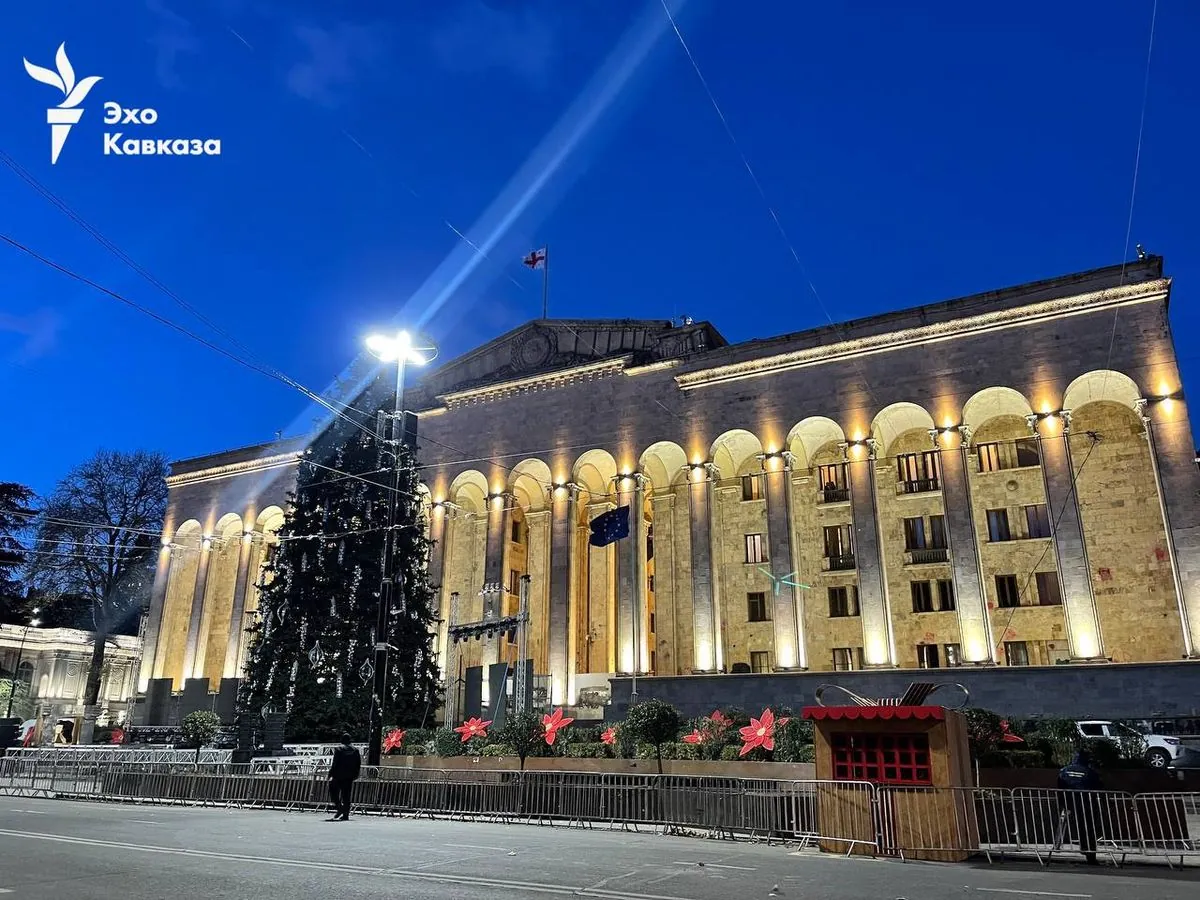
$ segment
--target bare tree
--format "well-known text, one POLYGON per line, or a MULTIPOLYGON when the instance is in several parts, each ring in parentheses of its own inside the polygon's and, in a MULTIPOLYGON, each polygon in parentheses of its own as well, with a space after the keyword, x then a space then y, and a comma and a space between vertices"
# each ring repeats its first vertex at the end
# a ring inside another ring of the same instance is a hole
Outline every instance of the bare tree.
POLYGON ((74 469, 60 482, 39 513, 28 572, 30 583, 53 603, 53 598, 85 597, 90 607, 90 623, 78 623, 94 632, 93 653, 86 684, 81 742, 91 742, 103 670, 106 644, 111 634, 133 621, 148 602, 167 497, 167 464, 161 453, 102 451, 74 469))

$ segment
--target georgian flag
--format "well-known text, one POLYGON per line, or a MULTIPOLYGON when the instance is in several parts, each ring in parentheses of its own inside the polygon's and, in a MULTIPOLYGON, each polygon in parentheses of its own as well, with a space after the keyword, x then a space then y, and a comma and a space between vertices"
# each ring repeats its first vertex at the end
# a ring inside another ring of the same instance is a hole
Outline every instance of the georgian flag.
POLYGON ((547 261, 547 249, 544 247, 539 249, 533 250, 522 260, 523 264, 533 270, 544 267, 547 261))

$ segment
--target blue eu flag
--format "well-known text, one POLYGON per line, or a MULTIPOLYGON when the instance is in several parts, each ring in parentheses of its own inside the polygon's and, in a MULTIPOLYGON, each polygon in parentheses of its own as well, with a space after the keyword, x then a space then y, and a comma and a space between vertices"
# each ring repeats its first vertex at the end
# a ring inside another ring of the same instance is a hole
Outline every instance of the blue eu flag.
POLYGON ((602 514, 591 521, 590 526, 591 532, 589 542, 592 546, 603 547, 629 536, 630 530, 629 506, 622 506, 602 514))

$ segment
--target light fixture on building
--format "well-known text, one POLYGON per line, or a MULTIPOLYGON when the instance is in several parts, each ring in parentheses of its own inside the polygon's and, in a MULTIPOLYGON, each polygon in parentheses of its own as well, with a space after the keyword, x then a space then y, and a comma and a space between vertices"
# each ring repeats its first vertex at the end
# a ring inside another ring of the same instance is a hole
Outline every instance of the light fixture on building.
POLYGON ((246 530, 243 534, 243 543, 249 545, 252 541, 255 533, 251 530, 246 530))
POLYGON ((171 538, 165 531, 161 537, 161 545, 165 548, 169 548, 171 545, 171 538))
POLYGON ((201 545, 204 550, 208 550, 212 547, 213 539, 211 535, 204 535, 202 540, 201 545))

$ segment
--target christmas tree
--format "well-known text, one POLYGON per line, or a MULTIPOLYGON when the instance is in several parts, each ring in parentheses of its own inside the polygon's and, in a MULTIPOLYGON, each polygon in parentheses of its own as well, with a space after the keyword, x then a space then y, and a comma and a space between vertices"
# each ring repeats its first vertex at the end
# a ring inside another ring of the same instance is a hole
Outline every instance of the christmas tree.
POLYGON ((386 725, 419 726, 433 719, 438 697, 438 671, 433 649, 433 627, 437 613, 427 567, 429 544, 425 534, 414 455, 410 447, 383 440, 339 417, 302 456, 295 488, 276 551, 265 569, 257 623, 253 627, 247 669, 239 699, 242 712, 253 718, 266 711, 286 712, 288 740, 334 741, 345 731, 366 742, 372 695, 377 616, 393 463, 400 469, 393 567, 397 581, 390 606, 386 642, 392 645, 382 719, 386 725))

